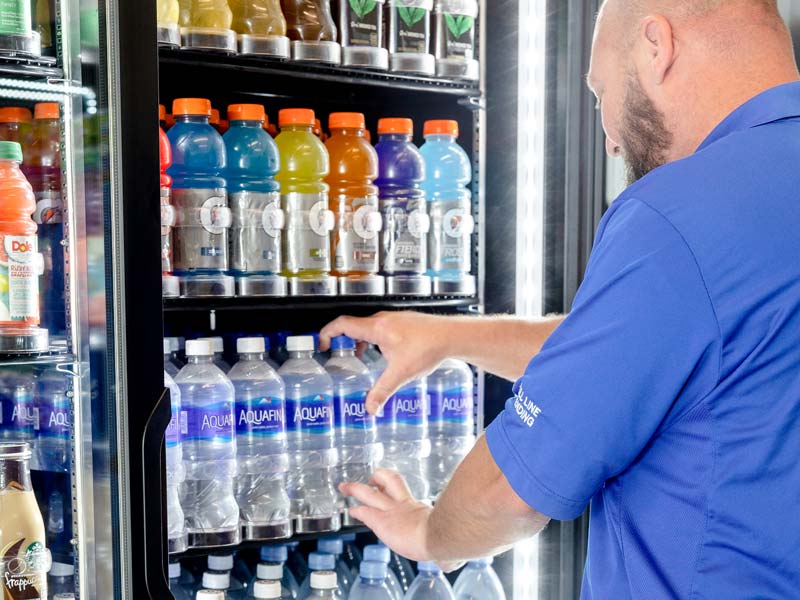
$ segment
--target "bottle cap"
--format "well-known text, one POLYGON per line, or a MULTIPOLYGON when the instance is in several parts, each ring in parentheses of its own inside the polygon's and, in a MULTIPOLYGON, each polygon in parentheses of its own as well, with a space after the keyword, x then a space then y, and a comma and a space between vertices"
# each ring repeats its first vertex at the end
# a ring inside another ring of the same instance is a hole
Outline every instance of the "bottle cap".
POLYGON ((213 348, 210 342, 206 340, 191 340, 186 342, 186 356, 213 356, 213 348))
POLYGON ((258 337, 249 337, 247 338, 239 338, 237 341, 237 351, 239 354, 248 353, 259 353, 263 354, 266 351, 264 338, 258 337))
POLYGON ((274 546, 262 546, 260 552, 260 559, 266 562, 285 563, 288 558, 288 549, 286 545, 276 545, 274 546))
POLYGON ((356 534, 354 533, 345 533, 340 535, 340 538, 346 543, 351 543, 356 541, 356 534))
POLYGON ((5 107, 0 109, 0 123, 30 123, 32 120, 32 114, 29 109, 20 107, 5 107))
POLYGON ((209 342, 211 346, 214 353, 220 353, 224 352, 224 343, 222 337, 206 337, 198 339, 209 342))
POLYGON ((281 583, 278 581, 256 581, 253 588, 254 598, 266 600, 281 599, 281 583))
POLYGON ((319 571, 334 570, 336 560, 334 554, 319 552, 310 552, 308 561, 309 569, 313 571, 319 571))
MULTIPOLYGON (((164 339, 169 343, 170 352, 177 352, 181 347, 180 343, 180 339, 176 337, 168 337, 164 339)), ((185 339, 184 344, 185 346, 185 339)))
POLYGON ((169 579, 175 579, 180 577, 181 571, 181 567, 180 563, 174 562, 169 564, 168 573, 169 579))
POLYGON ((164 105, 163 104, 159 104, 159 121, 165 121, 166 119, 166 109, 164 105))
POLYGON ((60 119, 60 108, 58 103, 37 103, 34 108, 34 119, 60 119))
POLYGON ((214 573, 206 571, 203 575, 202 580, 202 586, 207 589, 218 590, 227 590, 230 586, 230 574, 227 572, 216 572, 214 573))
POLYGON ((384 118, 379 120, 378 125, 378 134, 398 134, 413 135, 413 120, 406 118, 384 118))
POLYGON ((286 339, 287 352, 314 352, 315 348, 313 336, 291 336, 286 339))
POLYGON ((355 349, 356 345, 355 341, 347 336, 337 336, 331 340, 331 350, 348 349, 355 349))
POLYGON ((229 571, 233 569, 234 562, 232 555, 208 555, 208 569, 216 571, 229 571))
POLYGON ((333 589, 337 588, 337 580, 336 573, 329 571, 316 571, 311 573, 311 581, 310 579, 311 588, 319 590, 333 589))
POLYGON ((314 111, 309 109, 284 109, 279 111, 279 126, 282 127, 289 125, 304 125, 313 127, 315 123, 315 118, 314 111))
POLYGON ((430 120, 425 122, 424 127, 424 136, 433 135, 449 135, 457 138, 459 135, 459 126, 456 120, 430 120))
POLYGON ((469 565, 477 567, 485 567, 489 566, 493 564, 494 558, 492 557, 482 557, 468 562, 469 565))
POLYGON ((418 571, 423 572, 434 574, 441 574, 442 572, 441 568, 437 564, 433 562, 418 562, 417 567, 418 571))
POLYGON ((257 579, 264 580, 281 580, 283 576, 283 567, 279 564, 271 564, 261 563, 257 565, 256 574, 257 579))
POLYGON ((49 571, 49 575, 55 577, 65 577, 74 576, 74 565, 65 563, 53 562, 49 571))
POLYGON ((197 592, 196 596, 196 600, 224 600, 225 597, 223 591, 203 589, 197 592))
POLYGON ((266 122, 266 116, 264 106, 256 104, 233 104, 228 107, 228 117, 229 121, 253 121, 266 122))
POLYGON ((21 145, 16 142, 0 141, 0 160, 10 160, 18 162, 22 162, 23 156, 21 145))
POLYGON ((338 113, 332 113, 329 117, 329 127, 331 130, 336 129, 365 129, 365 118, 362 113, 340 112, 338 113))
POLYGON ((371 579, 385 579, 387 575, 387 563, 381 562, 363 560, 360 565, 359 573, 362 578, 371 579))
POLYGON ((212 112, 211 105, 209 99, 190 98, 183 98, 177 99, 173 102, 173 116, 184 115, 202 116, 211 117, 212 112))
POLYGON ((364 547, 363 557, 365 561, 389 563, 391 556, 390 550, 386 546, 378 545, 368 545, 364 547))
POLYGON ((172 350, 172 346, 170 340, 166 338, 164 338, 163 343, 163 352, 166 356, 166 354, 171 354, 172 350))
POLYGON ((343 541, 338 536, 333 538, 327 538, 319 539, 317 548, 318 552, 321 552, 335 555, 339 555, 343 553, 343 541))

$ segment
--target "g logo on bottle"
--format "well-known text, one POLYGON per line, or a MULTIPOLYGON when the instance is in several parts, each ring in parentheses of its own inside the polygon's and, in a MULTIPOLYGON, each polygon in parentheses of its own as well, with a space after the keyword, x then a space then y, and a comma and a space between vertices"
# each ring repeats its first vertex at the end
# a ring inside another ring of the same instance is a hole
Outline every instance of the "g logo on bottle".
POLYGON ((273 238, 277 238, 280 234, 280 231, 284 229, 286 221, 284 211, 276 204, 270 204, 262 211, 262 227, 267 235, 273 238))
POLYGON ((207 232, 216 235, 220 235, 231 226, 232 218, 230 210, 226 205, 226 199, 223 197, 210 197, 204 203, 200 210, 200 223, 207 232))

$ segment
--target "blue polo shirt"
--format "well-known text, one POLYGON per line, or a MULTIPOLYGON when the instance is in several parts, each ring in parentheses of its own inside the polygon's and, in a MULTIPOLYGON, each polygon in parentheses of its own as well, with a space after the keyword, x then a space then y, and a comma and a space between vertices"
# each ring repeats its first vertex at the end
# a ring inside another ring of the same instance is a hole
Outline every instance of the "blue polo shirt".
POLYGON ((528 366, 504 411, 486 432, 490 452, 516 492, 534 509, 557 520, 574 519, 591 503, 590 543, 581 598, 603 599, 800 598, 800 82, 769 89, 736 110, 717 127, 692 156, 657 169, 622 193, 601 222, 586 275, 571 313, 528 366))

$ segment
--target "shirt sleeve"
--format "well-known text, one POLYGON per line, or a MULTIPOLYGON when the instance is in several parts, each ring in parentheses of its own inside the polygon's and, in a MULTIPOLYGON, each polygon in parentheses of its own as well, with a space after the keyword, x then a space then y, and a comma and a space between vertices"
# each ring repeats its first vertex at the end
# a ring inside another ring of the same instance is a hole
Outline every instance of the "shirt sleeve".
POLYGON ((702 399, 716 385, 719 374, 719 328, 701 273, 688 246, 675 228, 649 205, 631 198, 607 214, 572 311, 531 362, 501 414, 488 428, 485 436, 493 457, 517 494, 535 510, 554 519, 567 520, 578 517, 605 482, 621 473, 639 456, 658 432, 702 399))

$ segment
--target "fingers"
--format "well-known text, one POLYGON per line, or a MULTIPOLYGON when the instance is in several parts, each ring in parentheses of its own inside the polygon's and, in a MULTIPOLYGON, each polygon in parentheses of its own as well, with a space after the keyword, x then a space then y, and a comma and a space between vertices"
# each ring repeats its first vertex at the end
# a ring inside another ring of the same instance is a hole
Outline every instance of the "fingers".
POLYGON ((385 370, 378 379, 373 387, 369 392, 366 399, 366 408, 369 413, 375 415, 386 402, 408 379, 401 376, 397 369, 392 366, 391 361, 385 370))
POLYGON ((340 491, 346 496, 350 496, 354 498, 363 505, 370 506, 382 511, 387 511, 394 507, 396 503, 382 491, 373 487, 363 484, 351 482, 344 482, 339 487, 340 491))
POLYGON ((372 343, 376 343, 373 337, 373 329, 371 319, 342 316, 327 325, 321 330, 319 339, 320 351, 324 352, 328 350, 330 346, 330 340, 334 337, 344 335, 360 341, 364 341, 372 343))
POLYGON ((387 469, 377 469, 373 474, 370 480, 372 484, 380 489, 388 499, 394 502, 403 502, 409 500, 414 500, 413 496, 404 478, 398 472, 387 469))
POLYGON ((384 521, 392 518, 391 514, 372 507, 364 505, 350 507, 348 511, 351 517, 361 522, 368 527, 371 531, 376 532, 383 530, 384 521))

